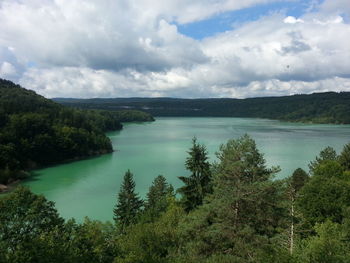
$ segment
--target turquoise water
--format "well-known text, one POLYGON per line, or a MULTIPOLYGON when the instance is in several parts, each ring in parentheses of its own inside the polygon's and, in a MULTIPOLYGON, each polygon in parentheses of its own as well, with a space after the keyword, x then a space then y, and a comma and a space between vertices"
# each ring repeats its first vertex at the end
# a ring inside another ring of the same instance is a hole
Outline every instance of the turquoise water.
POLYGON ((268 165, 279 165, 282 170, 277 177, 282 178, 291 174, 293 170, 299 167, 307 169, 307 165, 325 146, 331 146, 340 151, 345 143, 350 142, 350 125, 314 125, 290 123, 261 119, 235 118, 157 118, 156 122, 125 124, 123 131, 113 132, 108 134, 112 141, 115 152, 95 158, 55 166, 34 171, 31 179, 22 183, 28 186, 36 193, 44 194, 47 199, 54 201, 59 212, 65 218, 74 218, 80 222, 86 215, 92 219, 111 220, 113 216, 112 212, 123 176, 126 170, 130 169, 134 174, 137 192, 143 197, 155 176, 162 174, 176 187, 181 186, 177 176, 188 175, 183 165, 187 156, 186 152, 191 145, 191 140, 193 136, 197 137, 200 143, 205 143, 209 152, 211 161, 215 160, 215 153, 221 144, 232 138, 236 138, 246 133, 250 134, 256 141, 259 148, 265 155, 268 165))

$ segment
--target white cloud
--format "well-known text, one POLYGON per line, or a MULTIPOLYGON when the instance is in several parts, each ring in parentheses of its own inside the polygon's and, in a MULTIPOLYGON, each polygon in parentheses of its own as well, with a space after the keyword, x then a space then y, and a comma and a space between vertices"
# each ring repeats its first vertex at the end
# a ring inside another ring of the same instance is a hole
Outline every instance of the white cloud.
POLYGON ((111 97, 144 96, 209 97, 248 97, 268 95, 275 95, 334 90, 350 90, 349 82, 350 74, 350 26, 343 18, 338 10, 343 1, 337 0, 336 6, 327 0, 320 7, 320 11, 296 17, 274 14, 246 23, 235 29, 199 41, 180 34, 174 22, 185 23, 201 20, 216 14, 272 1, 264 0, 237 1, 231 0, 196 0, 192 1, 118 0, 83 1, 73 0, 29 0, 25 1, 3 0, 0 4, 0 76, 17 77, 22 85, 48 97, 111 97))
POLYGON ((327 13, 340 14, 345 14, 350 15, 350 5, 348 0, 326 0, 320 5, 321 12, 327 13))
POLYGON ((55 66, 88 67, 96 69, 106 69, 119 70, 129 67, 133 67, 139 70, 149 70, 156 71, 175 66, 189 66, 206 61, 206 59, 198 48, 196 48, 197 43, 191 39, 177 33, 177 29, 164 20, 151 18, 140 25, 139 15, 135 10, 120 1, 113 2, 104 0, 98 6, 95 1, 60 0, 53 2, 49 1, 39 8, 29 3, 5 2, 0 10, 0 45, 13 47, 19 60, 24 64, 32 60, 42 67, 55 66), (148 47, 143 44, 142 39, 148 39, 148 47))
POLYGON ((293 24, 297 23, 301 23, 305 22, 303 20, 298 18, 298 19, 292 16, 289 16, 287 17, 283 20, 285 24, 286 23, 293 24))
POLYGON ((1 64, 0 65, 0 77, 3 78, 10 78, 16 75, 16 70, 14 66, 10 63, 6 61, 1 64))

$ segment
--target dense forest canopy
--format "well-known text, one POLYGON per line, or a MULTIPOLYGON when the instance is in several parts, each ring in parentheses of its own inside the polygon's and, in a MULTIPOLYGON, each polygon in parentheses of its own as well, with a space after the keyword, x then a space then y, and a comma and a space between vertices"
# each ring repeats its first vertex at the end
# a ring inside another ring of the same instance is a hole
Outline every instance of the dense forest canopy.
POLYGON ((342 92, 340 93, 330 92, 324 93, 316 93, 308 95, 298 95, 278 97, 270 97, 239 99, 230 99, 226 98, 220 99, 186 99, 164 98, 126 98, 104 99, 62 99, 58 98, 54 100, 62 104, 82 108, 116 110, 125 108, 142 110, 150 113, 154 116, 179 116, 224 117, 249 117, 266 118, 291 121, 322 123, 331 123, 346 124, 350 123, 350 92, 342 92))
POLYGON ((185 263, 189 262, 212 263, 348 263, 350 257, 350 143, 345 146, 339 155, 330 147, 323 150, 310 165, 310 172, 298 168, 290 177, 277 181, 273 177, 279 167, 268 167, 254 140, 246 134, 240 138, 230 140, 221 146, 217 154, 218 162, 208 164, 206 146, 199 144, 195 138, 186 158, 187 176, 181 176, 185 186, 179 189, 177 196, 172 186, 168 184, 164 176, 157 176, 150 187, 145 199, 141 199, 135 190, 135 183, 131 170, 126 171, 122 185, 116 192, 114 215, 114 222, 93 221, 87 218, 80 224, 72 220, 64 220, 55 209, 54 203, 32 193, 26 188, 20 187, 0 200, 0 263, 7 263, 90 263, 185 263))
POLYGON ((63 161, 90 156, 98 154, 110 152, 113 150, 110 140, 104 133, 111 130, 118 130, 122 128, 121 122, 132 121, 152 121, 153 117, 147 113, 136 111, 125 111, 85 110, 69 108, 38 95, 33 91, 27 90, 9 81, 0 79, 0 183, 8 183, 26 174, 22 171, 40 166, 52 164, 63 161))

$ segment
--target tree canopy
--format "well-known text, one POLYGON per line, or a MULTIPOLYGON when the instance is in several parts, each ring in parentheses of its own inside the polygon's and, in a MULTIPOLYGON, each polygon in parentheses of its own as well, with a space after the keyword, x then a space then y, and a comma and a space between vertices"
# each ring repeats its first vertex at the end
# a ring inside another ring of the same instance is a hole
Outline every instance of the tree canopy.
POLYGON ((148 114, 135 111, 112 112, 103 110, 82 110, 65 107, 41 96, 32 91, 23 88, 9 81, 0 79, 0 183, 9 183, 25 175, 24 171, 33 168, 52 164, 69 160, 83 158, 99 154, 111 152, 113 150, 110 139, 105 135, 105 131, 120 130, 122 127, 121 121, 134 121, 153 120, 152 116, 148 114))
POLYGON ((250 98, 242 99, 220 98, 196 99, 160 98, 122 98, 100 99, 56 99, 56 101, 65 105, 90 109, 112 109, 117 110, 126 108, 145 111, 155 116, 177 116, 206 117, 252 117, 274 119, 289 121, 323 123, 335 123, 350 124, 350 92, 326 92, 324 93, 316 93, 307 95, 303 94, 299 94, 290 96, 250 98))
MULTIPOLYGON (((211 164, 211 192, 206 194, 202 203, 189 210, 186 203, 176 195, 164 176, 157 176, 149 187, 149 191, 143 201, 135 192, 136 183, 131 172, 126 172, 118 196, 114 212, 116 223, 94 221, 87 218, 81 223, 61 218, 55 208, 53 203, 23 187, 19 187, 9 194, 0 199, 0 263, 81 263, 183 263, 188 262, 211 263, 217 262, 238 263, 268 263, 272 262, 291 263, 348 263, 350 255, 350 174, 346 165, 338 155, 334 155, 332 150, 322 151, 313 162, 312 174, 308 174, 300 168, 296 169, 290 177, 280 180, 274 178, 274 174, 278 171, 278 167, 267 167, 263 156, 250 136, 246 135, 239 138, 230 140, 221 146, 217 154, 218 160, 211 164)), ((186 164, 196 174, 198 165, 191 158, 196 155, 189 154, 186 164)), ((196 148, 205 149, 194 140, 189 152, 196 148)), ((347 154, 346 148, 341 154, 347 154)))

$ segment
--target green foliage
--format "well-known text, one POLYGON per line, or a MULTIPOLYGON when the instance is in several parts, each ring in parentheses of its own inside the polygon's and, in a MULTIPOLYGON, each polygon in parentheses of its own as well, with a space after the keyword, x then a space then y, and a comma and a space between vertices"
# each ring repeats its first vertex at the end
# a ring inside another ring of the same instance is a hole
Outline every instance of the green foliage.
POLYGON ((120 249, 120 253, 115 260, 115 262, 126 263, 142 263, 146 262, 151 263, 159 263, 174 262, 169 259, 169 254, 174 247, 177 247, 178 242, 178 238, 176 230, 179 221, 184 215, 183 209, 173 201, 172 201, 167 210, 157 221, 150 223, 140 223, 135 225, 131 225, 127 230, 126 234, 121 236, 118 242, 118 246, 120 249))
POLYGON ((293 173, 291 177, 290 184, 290 188, 292 189, 294 197, 296 197, 296 195, 307 182, 309 180, 309 176, 303 169, 299 168, 297 168, 293 173))
POLYGON ((285 245, 288 249, 291 256, 294 251, 295 246, 295 242, 298 236, 303 232, 305 227, 300 218, 301 216, 300 212, 296 208, 296 201, 300 195, 300 191, 309 180, 309 176, 302 168, 297 168, 290 177, 282 181, 286 182, 285 195, 287 200, 284 202, 289 211, 289 215, 285 217, 285 222, 288 227, 288 231, 284 231, 280 236, 280 240, 284 240, 285 245))
POLYGON ((122 127, 116 116, 111 113, 104 111, 93 111, 69 109, 36 94, 35 92, 24 89, 8 81, 0 79, 0 183, 8 183, 19 178, 21 171, 37 167, 73 159, 80 158, 112 151, 112 146, 109 138, 105 136, 104 132, 108 130, 122 129, 122 127))
POLYGON ((104 134, 106 131, 117 130, 122 128, 121 122, 132 121, 152 121, 153 117, 149 114, 137 111, 125 111, 83 110, 68 108, 54 102, 36 94, 35 92, 24 89, 12 82, 0 79, 0 183, 9 183, 19 178, 21 171, 64 161, 86 157, 113 151, 109 138, 104 134))
POLYGON ((147 198, 144 206, 145 206, 142 216, 141 221, 152 222, 157 219, 160 215, 166 211, 170 201, 174 196, 174 194, 172 186, 169 186, 164 176, 160 175, 154 179, 152 184, 149 189, 149 191, 147 194, 147 198))
POLYGON ((107 109, 122 109, 126 107, 132 109, 145 111, 155 116, 172 116, 211 117, 253 117, 275 119, 290 121, 321 123, 337 123, 350 124, 350 92, 340 92, 342 93, 329 92, 325 93, 316 93, 308 95, 298 95, 278 97, 251 98, 243 99, 186 99, 164 98, 126 98, 104 99, 90 99, 86 100, 80 99, 57 99, 56 101, 67 105, 84 108, 107 109))
POLYGON ((119 225, 122 231, 131 224, 136 223, 138 214, 139 215, 141 207, 142 207, 143 203, 135 192, 135 183, 133 179, 133 174, 128 170, 125 174, 118 196, 118 200, 114 210, 114 218, 115 222, 119 225))
POLYGON ((104 223, 97 221, 91 221, 90 219, 86 218, 82 224, 78 225, 74 225, 73 231, 71 231, 70 238, 75 237, 71 242, 72 254, 78 256, 79 262, 87 262, 96 263, 113 262, 113 260, 118 251, 115 234, 116 232, 114 226, 110 223, 104 223))
POLYGON ((137 122, 154 121, 154 119, 152 115, 143 111, 135 110, 119 110, 111 112, 120 122, 137 122))
POLYGON ((0 199, 0 262, 13 263, 78 263, 82 262, 87 263, 99 263, 112 262, 117 252, 116 243, 114 235, 115 231, 113 225, 109 223, 104 224, 100 222, 87 219, 81 224, 77 224, 71 220, 65 223, 63 219, 59 217, 53 203, 46 200, 43 196, 39 196, 32 193, 27 189, 19 186, 15 191, 0 199))
POLYGON ((254 141, 247 135, 235 140, 230 140, 226 145, 222 145, 218 154, 219 163, 215 166, 214 181, 214 191, 208 202, 191 213, 180 226, 181 235, 184 241, 180 254, 189 254, 189 258, 208 258, 213 255, 220 254, 227 254, 235 257, 242 262, 257 262, 262 247, 268 247, 269 240, 277 231, 279 223, 279 216, 282 212, 278 204, 279 194, 275 184, 270 180, 272 176, 278 169, 269 169, 265 167, 265 160, 257 149, 254 141))
MULTIPOLYGON (((66 222, 58 215, 53 203, 21 186, 13 192, 0 198, 0 263, 178 263, 192 262, 205 263, 224 262, 241 263, 268 263, 272 262, 289 263, 341 263, 350 261, 350 174, 341 158, 337 158, 335 153, 330 149, 323 151, 313 164, 311 177, 300 168, 296 169, 291 177, 283 180, 273 180, 273 175, 279 168, 267 168, 263 156, 257 148, 253 139, 246 135, 238 139, 228 141, 217 154, 218 162, 212 165, 211 183, 213 191, 205 196, 205 202, 188 212, 183 209, 181 201, 177 201, 172 187, 168 184, 163 176, 156 177, 149 189, 144 205, 145 209, 141 212, 142 202, 135 192, 135 183, 130 171, 126 172, 114 212, 116 224, 92 221, 87 218, 81 225, 72 220, 66 222)), ((185 165, 195 173, 200 171, 203 163, 193 161, 191 154, 185 165)), ((199 156, 206 156, 206 150, 194 141, 192 151, 197 146, 202 152, 199 156)), ((37 127, 45 127, 44 123, 39 122, 37 127)), ((9 168, 5 168, 3 174, 9 173, 9 168)), ((10 152, 12 147, 4 148, 10 152)))
POLYGON ((339 157, 339 161, 340 163, 346 170, 350 171, 350 143, 349 143, 345 145, 339 157))
POLYGON ((186 160, 186 167, 192 174, 188 177, 184 177, 182 176, 178 178, 186 185, 177 190, 182 194, 183 198, 183 203, 186 211, 192 210, 203 203, 203 200, 206 195, 212 192, 211 181, 211 176, 210 165, 208 161, 208 154, 205 146, 198 144, 196 138, 193 138, 192 142, 192 146, 189 152, 188 151, 189 156, 186 160))
POLYGON ((334 161, 338 159, 337 154, 335 150, 331 147, 327 147, 321 151, 314 161, 311 161, 309 165, 310 174, 314 174, 314 170, 321 164, 326 161, 334 161))
POLYGON ((349 262, 350 256, 350 242, 346 237, 342 225, 327 220, 327 221, 321 224, 317 224, 315 227, 316 235, 312 236, 305 240, 301 242, 300 246, 296 254, 296 261, 302 263, 345 263, 349 262))
POLYGON ((18 187, 14 192, 0 199, 0 242, 3 248, 3 257, 5 257, 7 262, 27 262, 40 262, 39 258, 40 258, 42 251, 40 244, 42 236, 49 232, 53 231, 57 229, 63 228, 64 220, 60 218, 52 202, 48 201, 42 196, 35 195, 26 188, 22 187, 18 187))
POLYGON ((334 222, 341 223, 343 218, 342 213, 343 209, 350 204, 350 176, 344 176, 342 166, 336 161, 325 161, 316 167, 314 174, 300 192, 300 196, 297 201, 297 204, 299 209, 303 215, 303 219, 312 226, 317 223, 323 223, 328 219, 334 222))

